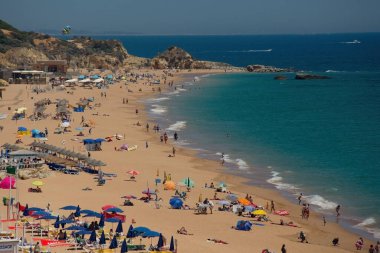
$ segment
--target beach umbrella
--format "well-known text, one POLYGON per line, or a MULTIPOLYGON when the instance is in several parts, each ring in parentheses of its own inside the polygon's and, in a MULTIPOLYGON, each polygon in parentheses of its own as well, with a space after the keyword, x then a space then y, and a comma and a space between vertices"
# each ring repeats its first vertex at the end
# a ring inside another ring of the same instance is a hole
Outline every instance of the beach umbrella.
POLYGON ((66 210, 76 210, 77 208, 77 206, 71 205, 67 205, 69 206, 65 206, 59 209, 66 210))
POLYGON ((230 201, 226 200, 222 200, 217 203, 220 205, 229 205, 232 203, 230 201))
POLYGON ((102 214, 95 212, 93 213, 89 213, 84 216, 85 217, 90 217, 101 218, 102 214))
POLYGON ((227 184, 223 182, 219 182, 219 186, 220 188, 227 187, 227 184))
POLYGON ((117 223, 122 220, 119 220, 121 219, 116 218, 109 218, 105 220, 106 222, 113 223, 117 223))
POLYGON ((148 231, 144 233, 143 232, 142 237, 147 238, 159 237, 160 235, 161 234, 155 231, 148 231))
POLYGON ((118 225, 116 229, 116 233, 123 233, 122 221, 120 220, 119 219, 118 225))
POLYGON ((57 219, 57 216, 55 216, 48 214, 50 215, 43 216, 39 218, 36 219, 39 220, 43 220, 41 219, 46 220, 50 220, 57 219))
POLYGON ((44 209, 36 207, 31 207, 27 209, 31 212, 40 211, 44 211, 44 209))
POLYGON ((84 210, 80 210, 80 214, 88 214, 96 212, 95 211, 87 209, 82 209, 84 210))
POLYGON ((111 208, 116 208, 116 206, 112 205, 106 205, 102 207, 103 212, 104 211, 111 208))
POLYGON ((237 200, 240 204, 245 205, 249 205, 252 203, 250 201, 245 198, 238 198, 237 200))
POLYGON ((103 230, 99 240, 99 244, 102 245, 106 244, 106 240, 104 232, 104 230, 103 230))
POLYGON ((94 229, 91 233, 91 235, 89 239, 90 242, 96 242, 96 232, 94 229))
POLYGON ((129 174, 133 176, 139 175, 141 173, 139 171, 135 170, 131 170, 127 172, 129 174))
POLYGON ((76 231, 75 234, 84 235, 92 234, 92 231, 82 230, 78 230, 80 231, 76 231))
POLYGON ((16 179, 14 177, 8 176, 4 178, 0 183, 0 188, 3 189, 15 189, 15 187, 16 179))
POLYGON ((174 252, 175 250, 174 243, 174 239, 172 235, 171 237, 170 246, 169 251, 174 252))
POLYGON ((180 181, 183 182, 187 187, 191 188, 189 187, 194 187, 195 184, 193 180, 192 181, 189 177, 187 178, 186 178, 180 181))
POLYGON ((183 206, 183 202, 181 198, 177 197, 174 197, 170 199, 169 203, 173 209, 179 209, 183 206))
POLYGON ((127 238, 131 238, 135 237, 135 235, 133 231, 134 231, 134 229, 132 225, 130 225, 126 236, 127 238))
POLYGON ((121 253, 129 252, 128 251, 128 249, 126 239, 124 238, 121 248, 121 253))
POLYGON ((246 212, 251 212, 255 210, 255 208, 253 206, 249 205, 244 207, 246 212))
POLYGON ((137 227, 133 229, 133 233, 136 235, 139 235, 144 233, 150 231, 150 229, 146 227, 137 227))
POLYGON ((38 181, 34 181, 33 180, 32 185, 37 186, 41 186, 45 184, 41 181, 37 180, 38 181))
POLYGON ((80 215, 80 210, 81 210, 79 206, 80 205, 78 205, 74 214, 75 217, 79 217, 80 215))
POLYGON ((115 207, 111 207, 111 208, 104 210, 107 212, 124 213, 123 212, 123 210, 119 208, 115 207))
POLYGON ((102 214, 100 218, 99 225, 99 227, 104 227, 104 215, 102 214))
POLYGON ((231 201, 237 201, 238 198, 237 195, 233 194, 229 194, 226 196, 226 200, 227 199, 231 201))
POLYGON ((35 211, 30 215, 33 216, 46 216, 51 215, 49 212, 43 211, 35 211))
POLYGON ((59 222, 60 220, 59 215, 58 215, 56 220, 54 224, 54 228, 58 229, 60 224, 59 222))
POLYGON ((157 247, 159 249, 163 247, 164 245, 163 237, 161 233, 160 233, 158 242, 157 247))
POLYGON ((175 182, 171 181, 166 181, 164 185, 164 190, 175 190, 176 186, 175 182))
POLYGON ((155 191, 151 189, 146 189, 148 190, 145 190, 141 193, 148 195, 156 195, 155 191))
POLYGON ((116 235, 115 235, 112 240, 110 244, 109 249, 114 249, 118 247, 116 235))
POLYGON ((65 219, 60 221, 59 220, 59 224, 68 224, 76 222, 73 220, 65 219))
POLYGON ((251 213, 254 215, 260 216, 264 216, 268 214, 263 210, 259 209, 254 211, 251 213))
POLYGON ((81 226, 73 225, 74 226, 67 227, 66 230, 85 230, 85 228, 81 226))

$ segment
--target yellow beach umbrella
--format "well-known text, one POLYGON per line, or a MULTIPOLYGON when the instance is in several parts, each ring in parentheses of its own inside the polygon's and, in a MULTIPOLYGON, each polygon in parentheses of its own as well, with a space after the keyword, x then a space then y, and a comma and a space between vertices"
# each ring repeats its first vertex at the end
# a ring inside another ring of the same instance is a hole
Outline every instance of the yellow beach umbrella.
POLYGON ((176 187, 175 182, 171 181, 166 181, 164 185, 164 189, 167 190, 175 190, 176 187))
POLYGON ((45 184, 41 181, 37 180, 38 181, 34 181, 33 180, 32 185, 37 186, 41 186, 45 184))
POLYGON ((264 210, 258 209, 260 210, 256 210, 252 212, 253 215, 262 216, 268 215, 267 214, 264 210))

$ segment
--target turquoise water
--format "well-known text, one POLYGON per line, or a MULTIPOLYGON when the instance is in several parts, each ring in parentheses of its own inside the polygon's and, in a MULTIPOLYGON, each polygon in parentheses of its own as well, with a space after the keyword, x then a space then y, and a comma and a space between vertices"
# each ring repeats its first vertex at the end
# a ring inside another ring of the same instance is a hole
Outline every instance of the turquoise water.
POLYGON ((147 102, 151 113, 170 134, 177 130, 182 145, 199 149, 202 156, 220 160, 221 152, 225 153, 226 166, 230 172, 248 177, 254 184, 276 187, 293 200, 302 191, 308 201, 313 204, 313 208, 333 215, 336 205, 342 205, 343 218, 341 222, 346 226, 356 227, 380 239, 380 189, 379 185, 380 175, 380 34, 331 34, 326 35, 220 36, 137 36, 111 37, 122 41, 129 53, 149 58, 175 44, 190 52, 197 59, 227 62, 236 66, 245 66, 249 64, 260 64, 295 68, 329 76, 333 79, 300 81, 293 79, 294 74, 289 74, 289 79, 284 81, 274 80, 272 74, 236 74, 201 77, 199 81, 178 86, 177 90, 147 102))

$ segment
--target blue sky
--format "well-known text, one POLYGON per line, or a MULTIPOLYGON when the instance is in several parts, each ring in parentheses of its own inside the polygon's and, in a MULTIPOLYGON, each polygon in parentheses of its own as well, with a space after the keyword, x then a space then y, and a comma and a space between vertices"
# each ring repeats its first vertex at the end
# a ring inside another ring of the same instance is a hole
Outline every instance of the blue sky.
POLYGON ((74 32, 91 32, 102 33, 106 32, 148 34, 201 34, 304 34, 327 33, 374 32, 380 32, 380 0, 106 0, 0 0, 0 18, 23 30, 59 32, 66 25, 71 25, 74 32))

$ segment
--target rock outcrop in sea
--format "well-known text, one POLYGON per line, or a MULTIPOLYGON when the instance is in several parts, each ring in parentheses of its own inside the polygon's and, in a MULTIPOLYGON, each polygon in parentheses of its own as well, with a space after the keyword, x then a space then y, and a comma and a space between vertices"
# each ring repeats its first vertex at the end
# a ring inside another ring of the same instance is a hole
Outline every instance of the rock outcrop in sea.
POLYGON ((284 68, 279 68, 271 66, 259 65, 249 65, 246 67, 247 71, 251 72, 260 73, 269 73, 286 72, 292 72, 295 70, 284 68))
POLYGON ((327 76, 318 75, 310 74, 301 73, 297 73, 295 77, 296 80, 303 80, 320 79, 331 79, 331 77, 327 76))

